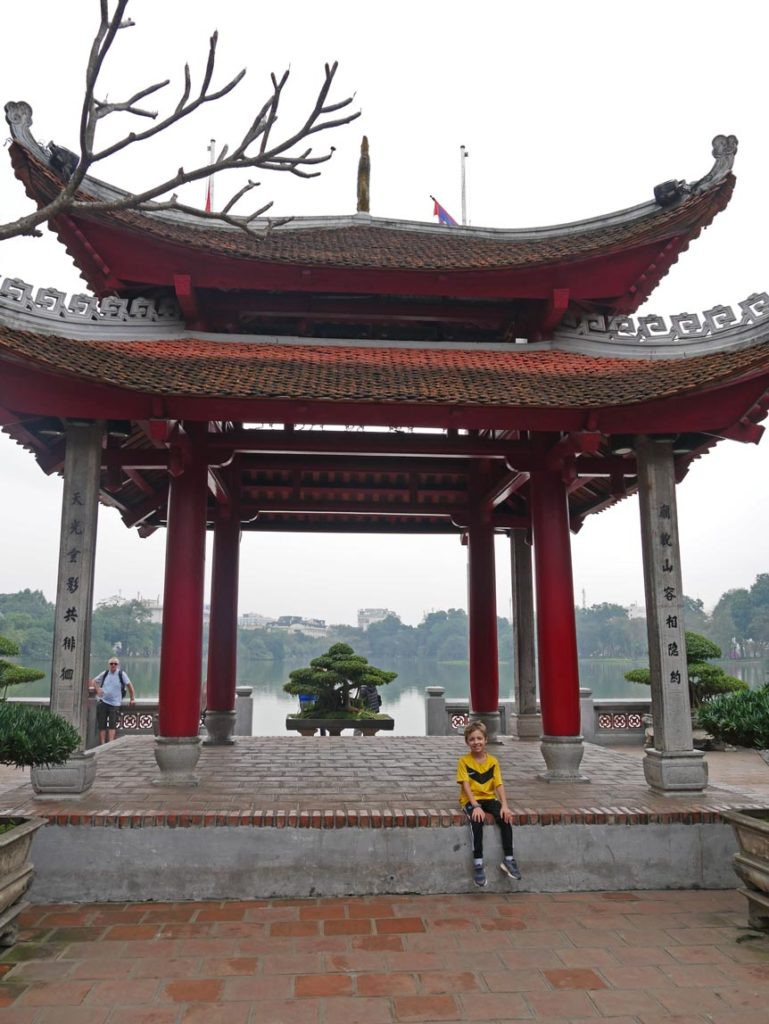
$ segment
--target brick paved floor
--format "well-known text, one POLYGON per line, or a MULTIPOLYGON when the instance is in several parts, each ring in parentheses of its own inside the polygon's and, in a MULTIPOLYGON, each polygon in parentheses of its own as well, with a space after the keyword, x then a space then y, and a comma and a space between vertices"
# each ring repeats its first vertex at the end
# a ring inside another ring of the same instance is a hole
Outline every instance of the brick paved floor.
MULTIPOLYGON (((59 815, 88 817, 99 812, 113 814, 199 814, 230 811, 251 814, 258 810, 293 812, 298 810, 356 812, 362 809, 408 809, 431 808, 445 811, 457 809, 456 759, 464 747, 461 737, 393 737, 343 738, 260 737, 242 738, 232 747, 203 747, 198 769, 200 786, 182 790, 153 785, 158 776, 152 737, 124 738, 97 751, 97 779, 91 791, 75 801, 35 800, 28 781, 0 791, 0 811, 24 812, 53 817, 59 815)), ((544 767, 537 743, 511 742, 494 750, 500 761, 510 805, 516 814, 581 815, 628 810, 665 815, 738 806, 769 805, 769 767, 754 751, 708 755, 713 783, 703 794, 656 797, 645 784, 639 751, 620 751, 587 744, 582 767, 592 780, 590 785, 544 783, 536 775, 544 767), (720 781, 719 757, 734 765, 726 781, 720 781)))
POLYGON ((0 958, 0 1023, 5 1024, 277 1024, 385 1024, 406 1022, 533 1020, 539 1024, 563 1024, 605 1019, 613 1024, 765 1024, 769 1018, 769 937, 747 930, 744 901, 735 891, 478 895, 469 896, 348 898, 326 900, 34 907, 24 915, 21 942, 0 958))

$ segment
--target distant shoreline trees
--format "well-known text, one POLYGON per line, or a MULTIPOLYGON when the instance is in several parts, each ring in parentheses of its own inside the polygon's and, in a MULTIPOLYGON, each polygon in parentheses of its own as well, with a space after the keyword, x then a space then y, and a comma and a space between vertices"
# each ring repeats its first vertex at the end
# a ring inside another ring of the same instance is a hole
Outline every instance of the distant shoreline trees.
MULTIPOLYGON (((325 636, 313 636, 268 626, 238 630, 238 656, 263 661, 305 660, 319 655, 331 643, 348 643, 367 658, 388 661, 408 659, 460 663, 468 661, 468 617, 463 608, 429 612, 417 626, 405 625, 395 613, 365 629, 346 624, 330 625, 325 636)), ((769 653, 769 573, 762 573, 749 588, 729 590, 721 596, 710 616, 705 612, 702 600, 684 597, 685 629, 711 636, 728 658, 757 658, 769 653)), ((93 611, 91 655, 99 659, 117 651, 124 657, 157 657, 160 652, 162 626, 152 621, 149 607, 139 599, 101 601, 93 611)), ((579 658, 645 659, 647 655, 646 620, 642 617, 630 617, 627 607, 607 602, 575 609, 579 658)), ((23 657, 40 662, 50 659, 53 637, 54 607, 40 591, 25 590, 0 596, 0 631, 19 646, 23 657)), ((497 617, 500 661, 512 661, 512 629, 509 620, 497 617)))

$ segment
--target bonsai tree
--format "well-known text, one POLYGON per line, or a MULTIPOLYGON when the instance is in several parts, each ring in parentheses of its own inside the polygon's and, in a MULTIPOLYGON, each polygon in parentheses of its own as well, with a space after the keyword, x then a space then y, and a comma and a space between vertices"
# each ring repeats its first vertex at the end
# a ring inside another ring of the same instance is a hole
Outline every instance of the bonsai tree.
POLYGON ((4 659, 20 654, 18 645, 7 638, 0 636, 0 764, 18 767, 34 767, 61 764, 80 746, 80 735, 65 719, 46 708, 7 703, 7 691, 10 686, 31 682, 44 677, 44 673, 38 670, 26 668, 4 659))
MULTIPOLYGON (((721 648, 711 640, 699 634, 688 631, 685 633, 686 643, 686 657, 689 682, 689 693, 692 710, 698 709, 704 701, 718 694, 749 690, 748 685, 741 680, 727 674, 721 667, 708 663, 722 656, 721 648)), ((629 681, 649 685, 651 680, 649 667, 625 672, 625 678, 629 681)))
POLYGON ((352 717, 377 717, 375 713, 365 709, 360 696, 360 688, 366 685, 379 687, 393 681, 398 673, 381 670, 368 663, 367 659, 355 653, 352 647, 344 643, 338 643, 331 646, 326 653, 312 660, 309 666, 292 671, 289 676, 290 681, 284 685, 284 690, 297 696, 306 695, 314 697, 314 705, 310 711, 299 713, 306 716, 339 718, 352 717))
POLYGON ((697 713, 699 725, 719 741, 762 751, 769 751, 769 685, 765 685, 760 689, 721 694, 712 698, 701 705, 697 713))

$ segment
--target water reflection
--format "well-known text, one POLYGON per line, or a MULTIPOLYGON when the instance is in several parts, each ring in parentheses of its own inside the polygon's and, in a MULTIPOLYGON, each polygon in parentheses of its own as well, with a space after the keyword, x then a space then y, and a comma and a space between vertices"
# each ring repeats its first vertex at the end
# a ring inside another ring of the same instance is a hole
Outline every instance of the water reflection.
MULTIPOLYGON (((412 661, 391 666, 399 677, 382 689, 383 704, 382 710, 395 718, 394 734, 425 735, 424 690, 429 685, 442 685, 448 698, 467 698, 469 688, 467 663, 441 663, 425 661, 412 661)), ((283 735, 285 716, 296 709, 296 700, 282 690, 291 670, 305 664, 302 660, 282 663, 242 660, 238 667, 238 685, 253 687, 255 735, 283 735)), ((586 659, 579 662, 580 684, 591 689, 595 698, 648 698, 649 688, 624 680, 624 673, 639 663, 617 659, 586 659)), ((159 658, 121 659, 122 666, 134 684, 138 697, 151 699, 158 696, 159 658)), ((761 687, 769 676, 769 659, 755 659, 743 661, 724 661, 720 663, 728 673, 744 680, 753 688, 761 687)), ((32 664, 46 673, 46 679, 14 689, 15 696, 49 696, 50 663, 32 664)), ((500 665, 500 697, 512 698, 512 671, 510 663, 500 665)), ((106 666, 101 658, 91 664, 91 675, 95 676, 106 666)))

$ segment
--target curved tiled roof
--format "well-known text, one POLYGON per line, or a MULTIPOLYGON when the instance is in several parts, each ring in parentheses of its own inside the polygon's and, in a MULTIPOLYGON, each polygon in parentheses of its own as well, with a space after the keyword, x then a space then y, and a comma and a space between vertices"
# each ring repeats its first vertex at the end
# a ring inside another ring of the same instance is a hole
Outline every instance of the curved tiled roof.
MULTIPOLYGON (((369 217, 328 218, 326 224, 313 217, 305 225, 300 218, 265 237, 256 237, 228 226, 197 223, 185 219, 131 211, 96 212, 78 211, 75 217, 101 223, 212 255, 271 263, 354 268, 453 272, 535 267, 592 258, 614 252, 666 241, 674 236, 686 236, 706 226, 728 204, 736 180, 730 173, 713 189, 666 209, 649 204, 642 214, 625 220, 606 218, 544 232, 480 231, 470 228, 449 229, 432 225, 382 220, 369 217)), ((26 167, 28 193, 36 199, 53 197, 61 182, 49 168, 31 159, 26 167)))
MULTIPOLYGON (((529 267, 580 260, 676 238, 685 243, 727 205, 736 181, 730 171, 736 145, 734 137, 714 139, 714 170, 691 186, 676 181, 669 206, 652 201, 615 213, 569 224, 521 230, 480 229, 475 227, 447 228, 431 224, 378 219, 368 216, 297 219, 266 236, 255 237, 228 223, 201 220, 179 211, 152 211, 152 202, 142 211, 75 211, 75 217, 98 221, 213 255, 275 263, 335 267, 440 271, 467 271, 529 267)), ((7 104, 6 113, 14 141, 10 151, 15 169, 31 197, 40 202, 48 201, 60 191, 62 179, 30 132, 32 112, 27 103, 7 104)), ((83 203, 116 201, 128 194, 95 178, 85 177, 78 198, 83 203)))
POLYGON ((532 346, 524 348, 445 347, 441 348, 331 345, 266 341, 243 342, 194 338, 145 341, 76 340, 0 326, 0 356, 58 374, 154 395, 333 402, 446 404, 473 407, 572 408, 614 407, 672 398, 757 374, 769 368, 769 345, 758 345, 689 358, 669 360, 644 360, 593 356, 532 346))

